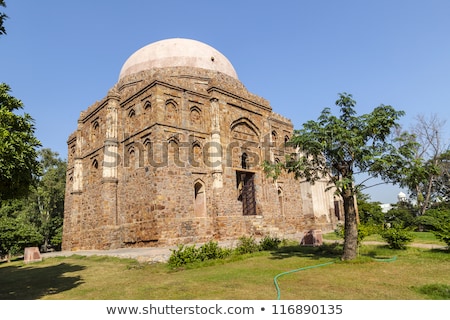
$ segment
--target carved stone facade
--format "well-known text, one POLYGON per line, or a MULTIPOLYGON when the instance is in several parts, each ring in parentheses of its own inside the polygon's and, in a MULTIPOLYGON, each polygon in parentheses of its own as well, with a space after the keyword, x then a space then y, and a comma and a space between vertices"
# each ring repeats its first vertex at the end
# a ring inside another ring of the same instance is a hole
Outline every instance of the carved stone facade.
POLYGON ((273 112, 268 101, 247 91, 224 56, 207 45, 188 39, 171 39, 152 44, 151 53, 140 50, 126 62, 117 83, 101 101, 95 103, 80 115, 77 129, 68 139, 68 163, 63 240, 63 250, 104 249, 132 246, 157 246, 237 239, 242 236, 272 236, 301 239, 303 232, 313 229, 331 230, 336 221, 332 191, 327 191, 325 181, 312 185, 285 174, 275 182, 266 177, 260 166, 263 160, 276 161, 283 158, 285 143, 293 133, 293 126, 290 120, 273 112))

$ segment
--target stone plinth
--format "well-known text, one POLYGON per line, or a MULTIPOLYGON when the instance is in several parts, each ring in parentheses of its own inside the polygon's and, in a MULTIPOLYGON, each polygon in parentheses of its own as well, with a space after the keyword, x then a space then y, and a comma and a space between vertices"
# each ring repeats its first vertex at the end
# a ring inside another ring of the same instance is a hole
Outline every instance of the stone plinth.
POLYGON ((301 241, 301 245, 308 246, 319 246, 323 244, 322 231, 320 230, 310 230, 306 232, 305 232, 302 240, 301 241))
POLYGON ((24 263, 29 263, 33 262, 42 261, 42 260, 38 247, 26 247, 24 253, 24 263))

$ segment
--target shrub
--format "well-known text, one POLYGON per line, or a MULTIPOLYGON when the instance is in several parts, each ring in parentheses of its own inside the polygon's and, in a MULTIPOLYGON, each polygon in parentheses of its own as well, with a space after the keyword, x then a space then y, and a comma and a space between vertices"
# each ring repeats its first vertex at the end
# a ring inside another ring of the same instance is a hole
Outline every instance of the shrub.
POLYGON ((211 242, 206 243, 199 248, 199 257, 201 261, 207 260, 220 259, 224 258, 230 255, 231 254, 231 250, 225 249, 220 247, 217 242, 213 241, 209 241, 211 242))
MULTIPOLYGON (((377 233, 379 229, 378 227, 374 225, 364 224, 359 224, 358 227, 358 237, 357 242, 359 247, 361 245, 363 240, 368 236, 372 234, 376 234, 377 233)), ((345 235, 345 230, 344 225, 341 224, 340 223, 334 231, 337 236, 343 239, 344 239, 345 235)))
POLYGON ((178 268, 190 263, 206 261, 206 260, 223 259, 235 253, 239 255, 251 253, 264 250, 276 250, 282 242, 280 239, 267 236, 258 244, 253 237, 248 237, 242 236, 239 240, 237 247, 234 250, 220 247, 217 242, 213 241, 206 243, 199 247, 193 245, 191 246, 179 245, 177 249, 173 249, 168 261, 168 266, 173 269, 178 268))
POLYGON ((171 250, 172 252, 171 256, 169 257, 168 264, 170 268, 178 268, 190 263, 199 262, 207 260, 211 260, 224 258, 232 254, 232 250, 224 248, 219 247, 218 242, 211 241, 199 247, 194 246, 196 245, 189 246, 179 245, 176 250, 171 250))
POLYGON ((235 250, 237 254, 244 254, 256 252, 260 250, 260 248, 253 237, 249 237, 243 236, 239 238, 239 242, 235 250))
POLYGON ((405 249, 407 244, 413 241, 414 237, 413 234, 405 229, 397 227, 393 227, 385 230, 380 233, 380 234, 384 240, 388 243, 389 247, 393 249, 405 249))
POLYGON ((437 238, 443 241, 450 247, 450 210, 443 208, 438 208, 436 209, 431 209, 427 211, 424 215, 418 218, 419 222, 423 225, 427 227, 437 238))
POLYGON ((171 257, 170 255, 168 262, 169 267, 173 268, 177 268, 187 264, 190 263, 197 262, 195 261, 200 261, 199 256, 200 251, 195 245, 189 246, 179 245, 177 249, 170 250, 172 251, 171 257))
POLYGON ((279 238, 267 236, 260 241, 259 246, 261 251, 267 251, 274 250, 278 249, 282 241, 279 238))

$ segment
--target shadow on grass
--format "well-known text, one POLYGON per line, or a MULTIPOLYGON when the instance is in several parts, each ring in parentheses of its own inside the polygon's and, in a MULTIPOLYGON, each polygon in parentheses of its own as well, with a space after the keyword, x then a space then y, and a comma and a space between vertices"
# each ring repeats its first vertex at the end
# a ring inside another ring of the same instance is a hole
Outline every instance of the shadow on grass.
POLYGON ((1 281, 0 292, 0 300, 31 300, 38 299, 44 296, 54 294, 72 289, 83 283, 80 276, 67 276, 66 273, 76 272, 85 269, 85 266, 63 263, 51 266, 39 266, 38 264, 28 265, 22 265, 4 266, 0 268, 0 277, 1 281))
POLYGON ((322 258, 339 258, 342 254, 342 246, 337 243, 333 243, 329 244, 323 244, 320 246, 315 247, 309 246, 302 246, 298 245, 292 246, 285 246, 271 253, 273 259, 283 259, 287 258, 296 257, 310 258, 314 260, 318 260, 322 258))

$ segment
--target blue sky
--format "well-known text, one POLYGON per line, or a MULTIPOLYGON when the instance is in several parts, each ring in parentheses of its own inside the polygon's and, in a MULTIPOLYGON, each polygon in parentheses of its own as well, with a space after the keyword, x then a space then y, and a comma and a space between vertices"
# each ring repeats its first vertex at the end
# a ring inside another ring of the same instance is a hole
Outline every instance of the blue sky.
MULTIPOLYGON (((333 107, 339 92, 350 92, 356 101, 358 114, 367 113, 380 104, 385 104, 406 112, 400 123, 408 130, 417 115, 433 113, 448 120, 450 100, 450 1, 442 0, 413 1, 301 0, 294 1, 236 0, 219 1, 191 0, 138 1, 94 0, 67 1, 53 0, 30 1, 6 0, 7 8, 0 8, 10 17, 5 24, 8 35, 0 37, 0 81, 11 85, 12 95, 24 101, 25 109, 36 121, 36 134, 44 146, 58 152, 63 159, 67 156, 66 139, 75 129, 80 112, 96 101, 102 99, 117 80, 122 65, 133 52, 150 43, 167 38, 179 37, 195 39, 207 43, 221 52, 231 61, 241 81, 248 90, 269 100, 274 111, 292 119, 295 127, 299 129, 304 122, 316 119, 324 107, 333 107)), ((385 185, 368 189, 373 201, 395 202, 400 188, 385 185)))

